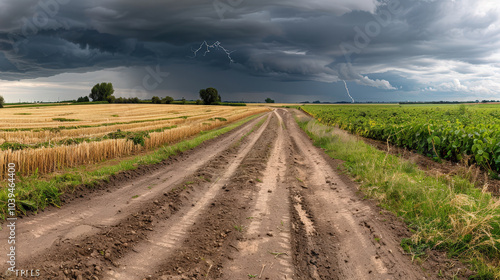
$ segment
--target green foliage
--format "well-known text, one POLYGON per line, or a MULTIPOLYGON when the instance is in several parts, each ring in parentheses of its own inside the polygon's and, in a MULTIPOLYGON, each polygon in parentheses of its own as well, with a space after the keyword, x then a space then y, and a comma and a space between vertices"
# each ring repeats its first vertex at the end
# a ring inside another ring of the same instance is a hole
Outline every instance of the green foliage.
POLYGON ((345 130, 366 137, 379 140, 388 141, 396 145, 415 150, 422 154, 438 160, 443 159, 458 161, 467 159, 495 172, 500 172, 500 114, 498 108, 490 105, 468 106, 462 104, 458 106, 368 106, 364 105, 352 106, 331 106, 327 105, 311 106, 303 106, 303 109, 323 123, 329 125, 336 125, 345 130))
POLYGON ((174 100, 175 99, 169 96, 165 96, 162 100, 162 103, 167 104, 171 104, 174 100))
POLYGON ((0 95, 0 108, 3 108, 5 103, 5 101, 4 97, 0 95))
POLYGON ((152 101, 153 104, 161 104, 161 99, 157 96, 153 96, 151 101, 152 101))
POLYGON ((65 122, 69 122, 80 121, 79 119, 75 119, 59 118, 55 118, 51 119, 54 121, 65 122))
POLYGON ((93 101, 108 101, 109 97, 113 95, 114 91, 112 83, 102 83, 100 84, 96 84, 91 90, 91 92, 89 96, 93 101))
POLYGON ((115 103, 116 99, 116 97, 112 95, 106 97, 106 101, 109 103, 115 103))
POLYGON ((403 238, 401 242, 401 245, 404 251, 409 254, 414 258, 422 257, 426 255, 426 250, 430 249, 432 247, 428 244, 424 243, 416 243, 412 240, 408 238, 403 238))
POLYGON ((131 98, 127 98, 119 97, 114 100, 114 103, 140 103, 140 102, 139 98, 135 97, 131 98))
POLYGON ((208 88, 206 89, 201 89, 199 92, 200 97, 206 105, 211 105, 216 104, 221 102, 221 98, 218 92, 215 88, 208 88))
POLYGON ((149 138, 150 137, 148 131, 131 132, 129 131, 121 131, 120 129, 115 132, 114 132, 107 134, 108 139, 126 139, 132 141, 133 141, 134 144, 144 146, 145 144, 145 138, 149 138))
MULTIPOLYGON (((478 271, 473 279, 500 279, 500 269, 497 265, 500 259, 500 201, 487 192, 483 192, 467 179, 460 176, 430 176, 411 162, 377 149, 353 136, 314 121, 298 123, 313 140, 315 144, 323 149, 330 157, 341 160, 346 171, 361 182, 360 188, 367 198, 376 199, 380 206, 403 218, 413 234, 410 239, 403 239, 400 246, 414 258, 421 258, 429 248, 445 251, 452 257, 458 257, 472 265, 472 269, 478 271)), ((333 106, 329 108, 340 109, 344 106, 333 106)), ((365 105, 364 110, 369 114, 365 105)))
POLYGON ((80 97, 75 101, 78 103, 86 102, 90 102, 90 100, 88 96, 83 96, 85 97, 80 97))
POLYGON ((270 98, 266 98, 265 101, 267 103, 275 103, 275 101, 274 100, 270 98))
POLYGON ((30 146, 26 144, 15 143, 5 142, 1 144, 0 147, 1 150, 13 150, 13 151, 17 150, 21 150, 26 148, 30 146))
POLYGON ((243 232, 244 228, 244 226, 242 225, 236 225, 232 226, 235 227, 233 228, 239 232, 243 232))
POLYGON ((202 104, 202 100, 198 99, 196 101, 196 105, 201 105, 202 104))

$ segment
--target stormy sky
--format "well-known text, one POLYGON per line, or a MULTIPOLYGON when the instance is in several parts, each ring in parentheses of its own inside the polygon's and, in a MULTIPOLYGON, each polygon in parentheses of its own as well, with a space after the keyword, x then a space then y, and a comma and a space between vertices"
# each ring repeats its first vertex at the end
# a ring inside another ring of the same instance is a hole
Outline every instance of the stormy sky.
POLYGON ((90 88, 98 82, 113 82, 116 96, 148 98, 169 95, 175 98, 197 99, 199 88, 216 87, 225 101, 262 101, 269 96, 278 102, 323 101, 351 101, 344 86, 345 81, 355 101, 396 101, 500 99, 500 10, 495 0, 217 0, 162 1, 158 0, 129 0, 0 0, 0 93, 9 102, 41 100, 46 101, 68 100, 89 94, 90 88))

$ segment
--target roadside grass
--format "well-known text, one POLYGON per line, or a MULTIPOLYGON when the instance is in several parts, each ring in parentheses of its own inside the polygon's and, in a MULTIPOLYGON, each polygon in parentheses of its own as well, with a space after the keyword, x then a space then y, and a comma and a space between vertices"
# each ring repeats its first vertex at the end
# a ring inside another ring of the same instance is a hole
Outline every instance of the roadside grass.
POLYGON ((236 147, 240 145, 243 140, 249 135, 260 128, 265 121, 267 120, 268 116, 267 116, 258 121, 251 130, 245 134, 236 142, 235 142, 234 146, 236 147))
MULTIPOLYGON (((64 193, 71 193, 79 186, 83 185, 90 188, 102 182, 108 182, 111 176, 120 172, 135 169, 142 165, 151 165, 159 163, 168 158, 177 154, 194 148, 206 141, 215 138, 232 130, 257 117, 263 114, 258 114, 236 122, 225 127, 204 132, 193 138, 185 140, 169 146, 163 146, 147 154, 120 161, 117 164, 100 167, 93 171, 85 172, 78 168, 66 169, 63 174, 54 175, 46 177, 42 177, 36 172, 32 175, 28 177, 16 176, 16 191, 17 209, 20 214, 25 214, 30 210, 36 212, 50 205, 58 207, 61 205, 60 196, 64 193)), ((0 188, 0 218, 5 219, 7 213, 8 189, 2 185, 0 188)))
POLYGON ((500 279, 500 201, 489 193, 475 187, 473 182, 460 176, 429 176, 415 164, 396 156, 390 155, 371 146, 344 131, 321 124, 314 120, 307 122, 297 120, 298 124, 312 139, 316 146, 323 148, 330 157, 342 160, 346 171, 360 183, 360 188, 367 197, 378 200, 380 206, 403 218, 413 233, 412 238, 401 240, 401 245, 406 252, 412 255, 412 259, 421 260, 425 258, 425 252, 428 248, 446 251, 449 257, 455 257, 468 264, 477 273, 470 279, 500 279))

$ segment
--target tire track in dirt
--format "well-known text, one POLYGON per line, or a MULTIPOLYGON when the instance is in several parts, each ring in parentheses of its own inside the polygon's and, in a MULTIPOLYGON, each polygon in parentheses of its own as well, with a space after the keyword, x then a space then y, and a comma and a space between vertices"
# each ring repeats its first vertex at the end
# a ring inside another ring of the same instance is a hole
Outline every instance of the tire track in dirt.
POLYGON ((345 279, 430 279, 404 255, 397 239, 382 223, 376 214, 376 210, 359 198, 354 190, 343 182, 324 157, 323 153, 313 146, 305 134, 300 131, 297 124, 289 117, 287 123, 289 127, 295 127, 290 135, 295 149, 297 153, 296 170, 299 177, 304 178, 304 190, 297 191, 298 195, 297 201, 313 220, 316 231, 323 231, 334 236, 333 240, 339 243, 334 245, 337 251, 336 262, 337 278, 345 279))
MULTIPOLYGON (((255 124, 265 116, 261 116, 225 135, 219 137, 217 142, 213 141, 201 146, 178 157, 174 157, 172 161, 167 162, 168 166, 162 165, 158 170, 144 176, 132 178, 123 186, 115 188, 111 187, 105 191, 98 191, 84 199, 79 199, 68 204, 59 209, 50 209, 37 215, 19 220, 17 224, 17 242, 18 264, 31 263, 41 254, 45 255, 45 251, 70 241, 75 241, 107 231, 132 214, 142 210, 144 204, 160 197, 182 181, 185 177, 194 172, 202 166, 212 161, 229 146, 233 145, 252 129, 255 124)), ((1 244, 1 252, 7 254, 7 242, 1 244)), ((0 238, 5 238, 8 233, 4 226, 0 234, 0 238)))
POLYGON ((228 181, 212 202, 198 218, 192 221, 193 225, 188 231, 182 245, 176 248, 170 255, 165 258, 164 262, 156 272, 152 275, 151 279, 225 279, 223 265, 227 259, 232 259, 233 252, 238 250, 238 241, 242 240, 249 223, 248 215, 257 190, 256 184, 260 179, 265 168, 267 160, 272 149, 272 144, 277 136, 278 121, 273 113, 269 120, 269 125, 252 149, 246 156, 228 181))
POLYGON ((252 137, 252 139, 236 156, 226 167, 225 172, 213 183, 199 200, 194 205, 191 209, 185 213, 172 219, 169 219, 156 225, 157 228, 167 229, 164 231, 154 231, 148 238, 147 242, 140 244, 134 248, 133 252, 115 262, 119 267, 109 271, 105 274, 104 279, 114 279, 118 280, 123 279, 142 279, 161 264, 177 246, 181 245, 186 235, 188 229, 192 226, 205 210, 211 201, 216 197, 223 186, 227 184, 243 160, 253 148, 267 127, 270 119, 268 118, 265 122, 252 137))
POLYGON ((245 279, 252 276, 266 277, 263 279, 291 279, 295 273, 292 259, 290 223, 288 191, 286 185, 286 174, 288 155, 291 151, 284 134, 284 123, 277 109, 274 113, 279 122, 278 134, 265 170, 263 174, 262 182, 257 184, 258 192, 252 196, 254 202, 250 211, 250 222, 242 240, 237 245, 238 252, 232 255, 230 260, 223 265, 223 279, 245 279))

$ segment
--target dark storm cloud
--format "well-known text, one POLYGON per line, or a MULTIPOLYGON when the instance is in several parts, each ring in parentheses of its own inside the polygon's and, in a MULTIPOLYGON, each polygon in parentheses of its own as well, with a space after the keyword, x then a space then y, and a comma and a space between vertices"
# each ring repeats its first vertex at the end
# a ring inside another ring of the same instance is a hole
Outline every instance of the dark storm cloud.
MULTIPOLYGON (((95 0, 91 1, 61 0, 19 0, 0 3, 0 79, 13 80, 51 76, 68 72, 81 73, 119 67, 139 67, 161 65, 173 73, 179 65, 189 66, 193 74, 205 73, 205 69, 230 70, 240 73, 241 85, 259 90, 258 82, 245 84, 243 76, 264 78, 277 81, 312 81, 328 83, 344 80, 355 82, 360 85, 390 92, 400 87, 418 89, 433 87, 449 91, 481 88, 480 78, 494 80, 500 73, 491 63, 499 63, 498 49, 500 45, 499 14, 494 1, 355 0, 267 1, 260 0, 168 1, 95 0), (205 40, 210 44, 218 41, 231 52, 232 65, 224 52, 213 50, 204 57, 202 49, 193 59, 193 51, 205 40), (348 53, 342 51, 341 44, 353 47, 356 51, 348 53), (443 81, 434 78, 439 73, 443 81), (456 83, 453 79, 461 79, 462 83, 456 83)), ((136 75, 139 82, 144 74, 140 73, 136 75)))

